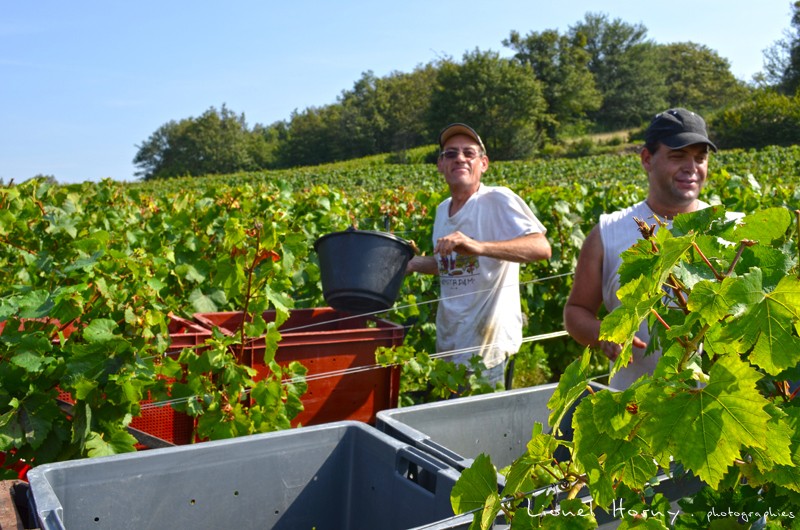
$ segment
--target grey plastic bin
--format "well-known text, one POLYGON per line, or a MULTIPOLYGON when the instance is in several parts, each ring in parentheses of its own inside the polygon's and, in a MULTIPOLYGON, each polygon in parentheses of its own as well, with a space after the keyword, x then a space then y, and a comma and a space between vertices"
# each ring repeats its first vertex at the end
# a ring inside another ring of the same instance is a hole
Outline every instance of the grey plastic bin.
MULTIPOLYGON (((535 422, 543 423, 546 432, 552 428, 547 421, 551 412, 547 404, 557 387, 557 383, 454 399, 439 402, 381 411, 377 413, 376 428, 400 440, 413 445, 460 471, 469 467, 480 454, 488 454, 496 468, 501 469, 512 464, 514 460, 526 452, 535 422)), ((656 478, 659 483, 653 489, 673 501, 673 508, 677 509, 676 499, 699 490, 702 485, 697 478, 672 479, 660 473, 656 478)), ((460 530, 469 528, 462 520, 446 519, 425 527, 431 530, 460 530)), ((617 527, 621 520, 601 510, 595 512, 601 530, 609 530, 617 527)), ((572 439, 571 419, 579 399, 565 416, 560 426, 565 438, 572 439)), ((611 388, 593 381, 590 385, 596 392, 611 388)), ((505 478, 498 473, 498 489, 505 485, 505 478)), ((579 496, 587 504, 590 499, 586 490, 579 496)), ((507 527, 496 523, 497 530, 507 527)))
POLYGON ((42 529, 210 529, 230 528, 243 529, 408 529, 451 517, 450 493, 460 473, 438 460, 363 423, 346 421, 231 439, 113 456, 41 465, 28 473, 33 506, 42 529))
MULTIPOLYGON (((535 422, 543 423, 546 432, 551 427, 547 421, 551 411, 546 405, 557 387, 556 383, 448 400, 439 402, 385 410, 377 413, 376 427, 389 435, 419 448, 461 471, 469 467, 477 456, 483 453, 489 455, 494 465, 499 469, 506 467, 525 452, 535 422)), ((591 384, 598 391, 609 387, 597 383, 591 384)), ((564 421, 565 426, 571 424, 571 414, 564 421)))

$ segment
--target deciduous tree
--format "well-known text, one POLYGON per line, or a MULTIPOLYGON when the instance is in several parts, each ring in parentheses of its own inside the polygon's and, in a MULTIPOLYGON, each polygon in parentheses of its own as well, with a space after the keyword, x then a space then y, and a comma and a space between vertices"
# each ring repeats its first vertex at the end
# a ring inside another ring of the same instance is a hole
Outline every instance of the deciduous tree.
POLYGON ((608 15, 587 13, 584 19, 569 28, 568 34, 574 39, 582 39, 585 43, 585 49, 590 55, 588 66, 603 97, 603 104, 589 116, 603 128, 611 129, 639 125, 652 114, 667 107, 663 68, 659 62, 655 44, 646 40, 647 30, 642 24, 632 25, 619 19, 609 20, 608 15))
POLYGON ((462 64, 444 60, 440 67, 436 85, 431 98, 430 129, 437 131, 450 122, 466 122, 478 130, 483 138, 490 156, 494 159, 528 158, 542 142, 544 134, 542 125, 546 116, 546 103, 544 99, 542 83, 535 78, 530 66, 511 59, 500 58, 498 52, 488 51, 484 52, 477 50, 464 54, 462 64))
POLYGON ((784 32, 784 37, 776 42, 765 51, 764 65, 765 69, 764 76, 767 82, 785 94, 792 95, 800 88, 800 1, 795 1, 792 7, 791 29, 784 32))
POLYGON ((586 43, 584 39, 562 35, 556 30, 547 30, 542 32, 532 32, 523 38, 517 31, 512 31, 508 39, 503 41, 504 45, 516 51, 515 58, 525 64, 530 65, 536 78, 543 83, 543 94, 551 120, 548 132, 551 140, 556 140, 559 133, 565 129, 574 129, 587 121, 587 112, 599 110, 603 98, 595 84, 594 78, 588 67, 588 63, 591 57, 584 47, 586 43))
POLYGON ((199 117, 185 119, 178 122, 171 121, 159 128, 141 145, 133 161, 140 169, 135 173, 145 180, 190 175, 220 174, 259 169, 264 162, 259 155, 263 150, 259 139, 254 137, 247 127, 244 114, 238 115, 223 105, 220 111, 212 107, 199 117))
POLYGON ((729 60, 723 58, 707 46, 691 42, 659 45, 659 61, 666 73, 667 101, 669 107, 684 107, 699 112, 704 112, 731 104, 745 97, 749 92, 748 88, 731 73, 729 60))

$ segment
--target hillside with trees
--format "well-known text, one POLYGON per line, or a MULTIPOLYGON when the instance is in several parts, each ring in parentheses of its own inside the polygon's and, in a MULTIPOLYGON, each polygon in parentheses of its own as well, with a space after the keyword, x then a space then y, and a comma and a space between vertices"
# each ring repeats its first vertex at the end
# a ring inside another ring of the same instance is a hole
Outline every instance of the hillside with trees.
POLYGON ((134 160, 138 176, 145 180, 307 166, 393 152, 395 161, 404 162, 410 149, 430 144, 443 123, 466 120, 483 133, 493 160, 521 160, 567 153, 570 140, 591 133, 640 128, 654 111, 680 106, 704 113, 711 133, 722 148, 794 144, 800 129, 800 101, 796 94, 800 81, 800 2, 794 2, 790 29, 765 52, 765 70, 750 81, 739 80, 732 74, 729 61, 707 46, 693 42, 658 44, 648 38, 647 28, 599 13, 589 13, 565 31, 549 30, 523 35, 514 31, 501 43, 515 53, 510 57, 477 49, 465 52, 459 61, 447 56, 417 67, 411 72, 394 72, 382 78, 369 71, 338 96, 334 104, 294 111, 288 119, 268 125, 247 125, 245 114, 213 106, 199 116, 167 122, 139 146, 134 160))

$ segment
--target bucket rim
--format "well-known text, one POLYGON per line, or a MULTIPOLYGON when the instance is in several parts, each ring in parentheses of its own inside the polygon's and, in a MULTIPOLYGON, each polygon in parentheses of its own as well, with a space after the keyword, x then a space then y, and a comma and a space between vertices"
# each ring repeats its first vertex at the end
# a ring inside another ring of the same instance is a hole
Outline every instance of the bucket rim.
POLYGON ((386 232, 374 230, 361 230, 351 227, 346 230, 329 233, 319 237, 313 245, 316 252, 318 249, 318 245, 324 240, 335 236, 348 235, 365 235, 386 238, 400 244, 413 256, 414 253, 412 245, 406 240, 394 234, 386 232))

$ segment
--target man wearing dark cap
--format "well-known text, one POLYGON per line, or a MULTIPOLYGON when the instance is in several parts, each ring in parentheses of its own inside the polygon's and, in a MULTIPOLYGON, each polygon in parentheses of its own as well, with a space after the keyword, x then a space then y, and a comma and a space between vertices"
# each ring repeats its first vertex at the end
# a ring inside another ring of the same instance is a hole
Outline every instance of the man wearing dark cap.
POLYGON ((436 165, 450 188, 450 196, 437 207, 433 232, 434 256, 415 256, 408 264, 407 271, 440 275, 441 294, 436 320, 437 352, 447 353, 447 359, 460 364, 468 364, 471 357, 479 355, 488 369, 483 375, 493 384, 503 382, 506 360, 519 349, 522 339, 522 319, 519 290, 519 264, 551 258, 551 248, 545 236, 545 229, 525 202, 508 188, 481 184, 481 177, 488 168, 489 160, 481 137, 468 125, 456 123, 444 128, 439 136, 440 154, 436 165))
MULTIPOLYGON (((675 215, 694 211, 710 206, 698 198, 707 177, 709 151, 717 151, 716 146, 708 139, 705 121, 698 115, 681 107, 656 114, 645 133, 645 145, 640 154, 641 163, 648 176, 648 192, 647 199, 621 211, 601 215, 598 224, 591 230, 582 247, 575 272, 573 286, 564 310, 565 329, 578 342, 586 346, 597 347, 613 362, 621 351, 621 345, 599 340, 601 320, 596 317, 602 303, 609 312, 621 304, 615 294, 620 287, 618 269, 622 262, 621 253, 632 246, 642 237, 634 217, 653 225, 656 217, 670 226, 675 215)), ((612 388, 625 389, 641 376, 653 372, 660 356, 659 350, 645 356, 645 350, 650 339, 650 334, 645 320, 633 340, 633 353, 631 363, 617 372, 610 382, 612 388)))

